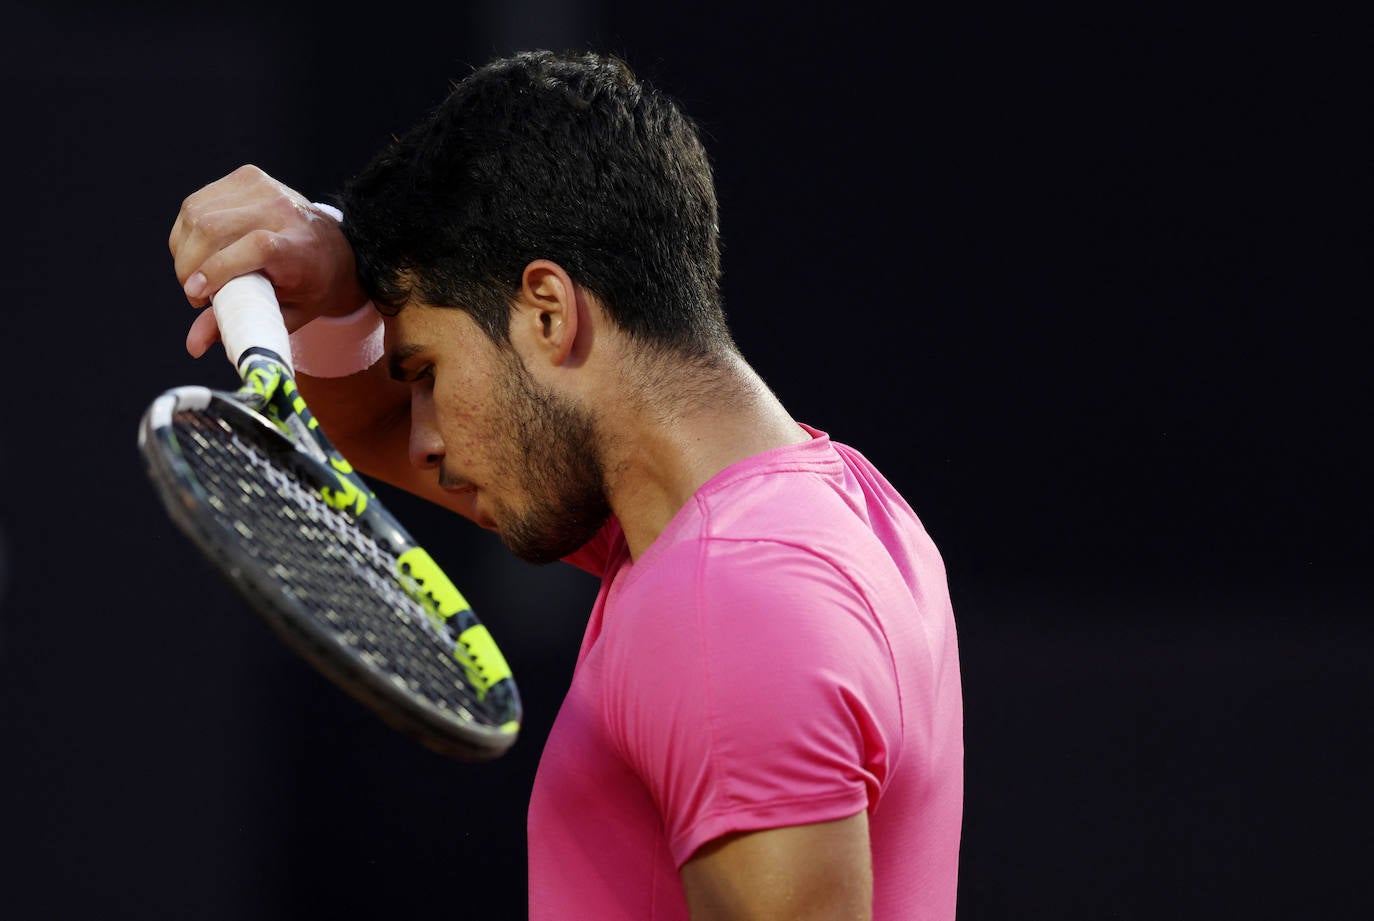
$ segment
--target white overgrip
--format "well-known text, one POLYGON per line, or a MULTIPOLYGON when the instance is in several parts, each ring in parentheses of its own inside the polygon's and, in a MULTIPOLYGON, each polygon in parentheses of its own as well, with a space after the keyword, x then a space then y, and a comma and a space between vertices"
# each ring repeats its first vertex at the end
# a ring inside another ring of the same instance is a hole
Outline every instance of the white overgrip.
POLYGON ((270 281, 262 274, 257 272, 230 279, 213 298, 213 309, 227 357, 237 370, 244 352, 255 347, 266 349, 275 353, 294 375, 290 341, 275 293, 270 281))

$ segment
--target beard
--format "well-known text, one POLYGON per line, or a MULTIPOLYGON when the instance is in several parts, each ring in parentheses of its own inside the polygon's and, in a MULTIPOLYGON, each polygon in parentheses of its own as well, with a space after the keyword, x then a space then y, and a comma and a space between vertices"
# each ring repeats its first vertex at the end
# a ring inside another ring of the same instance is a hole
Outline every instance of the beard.
POLYGON ((583 546, 599 531, 611 514, 593 416, 586 409, 540 386, 513 354, 498 389, 495 428, 502 433, 500 461, 521 485, 525 508, 517 510, 502 504, 494 518, 500 538, 510 551, 526 562, 542 564, 560 560, 583 546))

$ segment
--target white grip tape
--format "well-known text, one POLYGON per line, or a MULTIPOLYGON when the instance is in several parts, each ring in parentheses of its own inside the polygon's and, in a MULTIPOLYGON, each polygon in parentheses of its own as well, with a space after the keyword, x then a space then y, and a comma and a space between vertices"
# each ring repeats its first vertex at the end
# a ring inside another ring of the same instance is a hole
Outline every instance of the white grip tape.
POLYGON ((277 354, 288 367, 292 367, 290 342, 277 299, 270 281, 263 275, 257 272, 230 279, 213 298, 213 308, 227 356, 237 371, 243 353, 254 346, 267 349, 277 354))

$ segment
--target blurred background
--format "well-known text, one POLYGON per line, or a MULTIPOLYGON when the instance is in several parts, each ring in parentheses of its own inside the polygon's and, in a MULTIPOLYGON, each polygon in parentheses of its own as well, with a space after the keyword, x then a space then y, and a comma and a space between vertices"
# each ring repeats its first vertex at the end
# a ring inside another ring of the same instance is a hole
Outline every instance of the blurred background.
POLYGON ((723 222, 726 307, 741 347, 797 417, 864 451, 908 497, 945 555, 959 625, 966 701, 967 793, 960 885, 961 919, 1366 918, 1373 633, 1370 622, 1368 22, 1174 12, 893 12, 885 4, 647 4, 602 0, 310 6, 249 2, 227 6, 10 2, 0 72, 8 126, 2 339, 18 361, 0 452, 0 918, 367 919, 445 912, 505 919, 524 917, 524 811, 541 744, 561 700, 596 584, 570 567, 526 567, 464 521, 382 493, 456 579, 505 649, 523 691, 528 725, 512 752, 491 765, 454 764, 399 737, 289 654, 175 531, 144 477, 134 438, 145 404, 173 384, 233 382, 220 351, 194 362, 181 347, 190 318, 165 243, 182 198, 247 161, 321 200, 488 57, 533 47, 616 52, 697 118, 715 165, 723 222))

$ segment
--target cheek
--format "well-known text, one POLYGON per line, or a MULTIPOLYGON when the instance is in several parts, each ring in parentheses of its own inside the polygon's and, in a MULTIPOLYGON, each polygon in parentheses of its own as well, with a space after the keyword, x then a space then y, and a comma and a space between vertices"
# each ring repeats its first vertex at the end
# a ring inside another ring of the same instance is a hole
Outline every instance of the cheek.
POLYGON ((458 457, 473 457, 491 438, 490 415, 471 389, 458 384, 436 393, 435 405, 438 427, 444 442, 446 453, 458 457))

